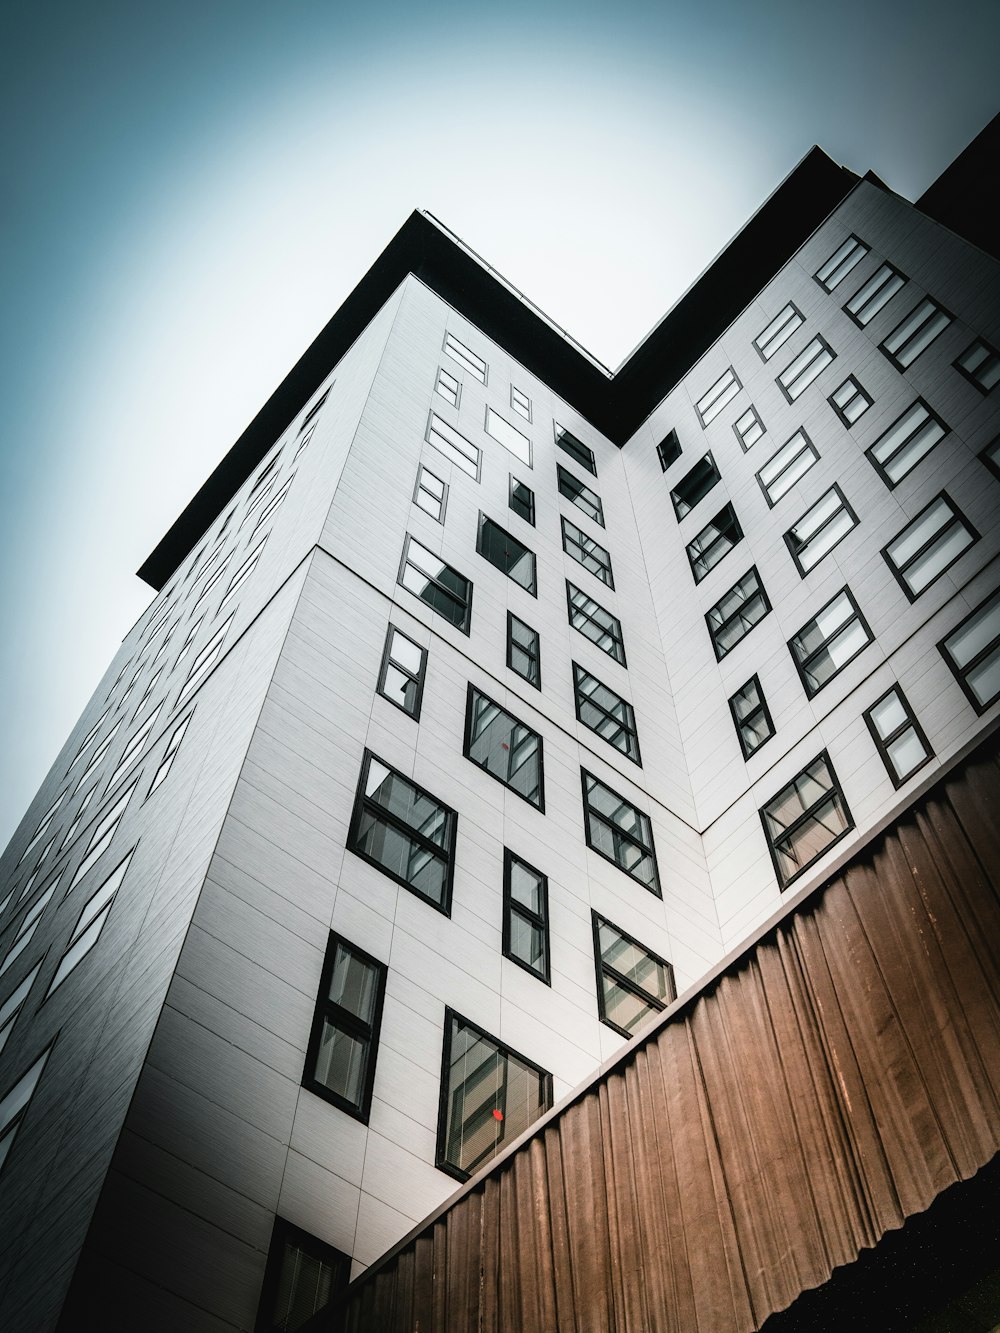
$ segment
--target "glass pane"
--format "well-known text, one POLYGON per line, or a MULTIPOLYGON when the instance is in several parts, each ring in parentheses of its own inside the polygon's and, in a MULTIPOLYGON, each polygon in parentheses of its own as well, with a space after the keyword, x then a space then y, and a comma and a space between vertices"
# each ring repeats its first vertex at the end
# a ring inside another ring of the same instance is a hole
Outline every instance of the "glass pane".
POLYGON ((630 1033, 659 1010, 656 1006, 625 989, 612 977, 607 974, 602 974, 605 1013, 608 1021, 630 1033))
POLYGON ((542 881, 539 875, 521 862, 512 859, 510 866, 510 888, 511 898, 539 916, 542 912, 542 881))
POLYGON ((315 1069, 315 1078, 333 1092, 356 1106, 360 1106, 364 1087, 364 1079, 367 1060, 368 1042, 340 1029, 328 1018, 324 1018, 315 1069))
POLYGON ((365 791, 366 797, 393 814, 405 824, 442 848, 447 848, 450 840, 451 813, 400 775, 389 770, 375 759, 370 762, 365 791))
POLYGON ((878 734, 883 740, 907 721, 907 714, 898 696, 895 691, 873 707, 870 714, 878 734))
POLYGON ((909 567, 904 576, 906 582, 914 594, 919 594, 971 544, 973 539, 970 533, 959 521, 955 521, 952 526, 909 567))
POLYGON ((493 407, 487 407, 485 431, 530 468, 532 465, 530 440, 520 431, 494 411, 493 407))
POLYGON ((898 778, 904 778, 927 758, 927 751, 915 730, 911 727, 887 746, 888 755, 898 778))
POLYGON ((775 847, 783 879, 788 879, 816 859, 848 826, 838 792, 833 792, 789 838, 781 840, 775 847))
POLYGON ((390 656, 393 661, 407 670, 411 675, 416 676, 420 674, 423 652, 419 646, 396 630, 393 630, 390 656))
POLYGON ((963 668, 994 639, 1000 636, 1000 594, 997 594, 979 609, 964 625, 945 640, 945 644, 957 666, 963 668))
POLYGON ((366 811, 361 817, 356 847, 431 901, 440 905, 444 902, 447 884, 447 862, 444 857, 432 852, 394 826, 386 823, 366 811))
POLYGON ((525 589, 533 592, 535 588, 535 555, 512 535, 501 528, 491 520, 485 518, 480 529, 480 553, 492 564, 525 589))
POLYGON ((998 646, 987 657, 968 673, 966 678, 970 689, 981 706, 988 705, 1000 692, 1000 646, 998 646))
POLYGON ((602 961, 654 998, 666 1003, 670 997, 670 988, 666 968, 660 961, 636 944, 624 938, 610 923, 601 922, 599 928, 599 939, 602 961))
POLYGON ((347 1010, 363 1021, 370 1024, 373 1020, 378 980, 378 969, 359 958, 342 944, 338 944, 329 993, 329 999, 347 1010))
POLYGON ((285 1240, 280 1271, 271 1319, 271 1326, 282 1333, 295 1333, 314 1315, 328 1306, 335 1289, 343 1280, 343 1275, 338 1279, 335 1269, 291 1240, 285 1240))
POLYGON ((471 699, 472 715, 469 756, 472 760, 536 805, 541 806, 541 738, 485 697, 474 691, 471 699))
POLYGON ((542 928, 521 916, 517 911, 512 909, 510 923, 510 953, 539 973, 545 973, 544 957, 544 932, 542 928))

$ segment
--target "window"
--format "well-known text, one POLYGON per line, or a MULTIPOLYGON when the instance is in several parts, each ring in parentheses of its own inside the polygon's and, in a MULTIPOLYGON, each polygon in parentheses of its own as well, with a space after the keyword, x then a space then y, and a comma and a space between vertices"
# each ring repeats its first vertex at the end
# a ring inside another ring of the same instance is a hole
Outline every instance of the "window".
POLYGON ((296 1333, 317 1315, 327 1310, 340 1291, 349 1283, 351 1258, 276 1216, 262 1287, 255 1333, 296 1333))
POLYGON ((842 794, 828 756, 825 750, 759 811, 780 887, 785 888, 855 826, 842 794))
POLYGON ((864 649, 872 640, 872 634, 850 592, 845 588, 826 604, 789 642, 789 648, 807 696, 811 698, 864 649))
POLYGON ((0 1100, 0 1170, 2 1170, 27 1111, 32 1096, 39 1081, 52 1049, 51 1045, 0 1100))
POLYGON ((672 429, 657 445, 657 455, 661 466, 661 470, 665 472, 672 463, 681 456, 681 447, 676 430, 672 429))
POLYGON ((550 984, 548 917, 548 878, 505 848, 504 859, 503 954, 545 983, 550 984))
POLYGON ((182 739, 193 714, 189 713, 173 731, 168 742, 163 759, 157 769, 147 794, 147 799, 167 777, 174 761, 182 739))
POLYGON ((70 937, 68 945, 49 986, 46 997, 52 993, 69 975, 97 943, 111 910, 117 893, 125 877, 133 852, 130 852, 86 903, 70 937))
POLYGON ((419 718, 427 655, 427 651, 407 636, 390 624, 388 629, 377 688, 379 694, 415 719, 419 718))
POLYGON ((223 609, 236 594, 240 588, 251 576, 259 560, 264 543, 262 540, 255 549, 250 553, 234 575, 219 605, 219 611, 223 609))
POLYGON ((112 807, 104 814, 95 827, 82 859, 68 887, 67 892, 71 891, 103 854, 113 839, 137 783, 133 782, 129 788, 119 796, 112 807))
POLYGON ((742 385, 731 366, 724 373, 696 403, 696 409, 703 427, 707 426, 728 404, 740 391, 742 385))
MULTIPOLYGON (((67 770, 67 775, 83 755, 89 745, 93 740, 111 711, 111 705, 107 706, 97 721, 83 739, 74 757, 67 770)), ((119 681, 125 669, 119 674, 119 681)))
POLYGON ((507 666, 536 688, 541 689, 540 664, 540 639, 536 631, 508 612, 507 619, 507 666))
POLYGON ((530 439, 498 414, 493 408, 488 406, 486 410, 485 429, 488 434, 528 467, 532 468, 532 451, 530 439))
POLYGON ((509 578, 534 596, 537 592, 535 555, 516 538, 480 512, 477 545, 477 552, 509 578))
POLYGON ((148 682, 136 707, 135 713, 133 715, 133 720, 138 717, 142 710, 145 703, 152 693, 157 683, 162 671, 162 666, 152 675, 148 682))
POLYGON ((322 409, 329 396, 330 391, 333 386, 332 385, 325 390, 305 414, 299 426, 299 434, 306 430, 309 425, 314 422, 319 413, 322 409))
POLYGON ((427 434, 427 442, 478 483, 480 477, 481 451, 451 426, 432 412, 430 418, 427 434))
POLYGON ((19 1013, 30 991, 41 965, 40 961, 0 1006, 0 1053, 12 1032, 19 1013))
POLYGON ((840 245, 814 275, 817 282, 828 292, 832 292, 869 252, 869 247, 853 234, 840 245))
POLYGON ((562 530, 562 542, 564 551, 613 590, 614 584, 609 552, 563 516, 561 520, 562 530))
POLYGON ((900 688, 895 685, 864 713, 865 721, 893 784, 897 788, 934 756, 928 742, 900 688))
POLYGON ((670 964, 595 912, 592 916, 599 1014, 601 1021, 625 1037, 631 1037, 635 1029, 666 1007, 676 997, 673 970, 670 964))
POLYGON ((756 475, 769 507, 773 507, 801 478, 819 459, 819 454, 804 430, 800 429, 769 459, 756 475))
POLYGON ((554 423, 556 445, 567 453, 581 466, 593 475, 597 476, 596 462, 594 452, 571 433, 557 423, 554 423))
POLYGON ((407 533, 398 580, 400 585, 413 593, 444 618, 467 635, 470 631, 473 584, 407 533))
POLYGON ((66 833, 60 848, 60 852, 70 844, 97 789, 96 785, 91 787, 82 801, 79 808, 66 833))
POLYGON ((977 713, 983 713, 1000 695, 1000 591, 983 603, 959 624, 939 646, 943 656, 977 713))
POLYGON ((785 542, 801 576, 805 577, 858 523, 857 516, 851 508, 839 486, 833 485, 784 535, 785 542))
POLYGON ((575 708, 578 720, 634 762, 641 765, 634 711, 629 703, 578 665, 573 662, 575 708))
POLYGON ((535 521, 535 498, 533 490, 517 479, 511 474, 509 480, 509 507, 525 521, 534 527, 535 521))
POLYGON ((325 959, 316 1011, 311 1032, 302 1082, 305 1087, 366 1124, 369 1118, 387 973, 387 967, 338 935, 331 934, 325 959))
POLYGON ((43 815, 31 839, 18 859, 17 865, 21 864, 32 849, 41 839, 67 794, 64 789, 43 815))
POLYGON ((979 457, 987 468, 992 472, 994 476, 1000 479, 1000 436, 998 436, 980 452, 979 457))
POLYGON ((779 375, 776 382, 789 402, 795 401, 833 360, 836 355, 832 349, 821 336, 816 336, 806 347, 779 375))
POLYGON ((162 702, 130 739, 108 783, 107 792, 111 791, 118 782, 136 761, 154 726, 162 707, 162 702))
POLYGON ((753 567, 706 613, 706 621, 717 659, 722 660, 772 609, 755 567, 753 567))
POLYGON ((123 724, 124 719, 119 719, 100 745, 96 749, 87 766, 77 781, 74 793, 80 790, 90 775, 99 765, 105 756, 117 732, 123 724))
MULTIPOLYGON (((199 594, 192 607, 192 614, 200 606, 216 583, 222 578, 233 556, 233 552, 231 550, 217 566, 212 574, 204 583, 199 594)), ((206 569, 210 566, 206 565, 206 569)))
POLYGON ((531 400, 522 391, 518 389, 512 384, 510 390, 510 399, 512 408, 530 423, 532 419, 531 400))
POLYGON ((684 518, 713 488, 721 479, 721 475, 710 451, 695 464, 670 493, 670 497, 678 521, 684 518))
POLYGON ((898 370, 905 371, 933 342, 952 321, 952 316, 929 297, 925 297, 893 330, 879 347, 898 370))
POLYGON ((844 306, 845 313, 860 327, 866 327, 889 301, 905 284, 906 278, 890 264, 884 262, 874 274, 855 294, 844 306))
POLYGON ((881 552, 909 600, 913 601, 953 564, 979 538, 979 534, 957 509, 946 493, 942 492, 926 507, 881 552))
POLYGON ((621 665, 626 665, 621 623, 618 619, 567 580, 566 584, 569 622, 572 627, 582 634, 621 665))
POLYGON ((276 453, 269 463, 260 472, 248 494, 248 503, 244 519, 250 515, 264 499, 274 482, 281 454, 276 453))
POLYGON ((206 644, 194 660, 189 674, 182 687, 177 701, 179 705, 196 689, 212 669, 221 655, 225 637, 233 618, 232 614, 206 644))
POLYGON ((538 809, 544 812, 543 761, 542 738, 469 683, 463 755, 538 809))
POLYGON ((463 1181, 500 1152, 549 1109, 553 1100, 551 1075, 532 1062, 508 1048, 450 1009, 446 1009, 439 1121, 437 1141, 437 1167, 463 1181))
POLYGON ((446 914, 450 913, 457 819, 456 813, 400 773, 388 767, 370 752, 366 750, 348 838, 349 849, 397 882, 408 888, 446 914))
POLYGON ((775 728, 761 686, 759 678, 756 674, 728 700, 729 705, 741 747, 744 759, 747 759, 775 734, 775 728))
POLYGON ((765 426, 752 404, 748 409, 734 424, 734 431, 744 452, 748 451, 765 433, 765 426))
POLYGON ((865 453, 890 490, 915 467, 948 432, 948 427, 934 414, 923 400, 919 399, 898 418, 890 426, 865 453))
POLYGON ((977 338, 956 360, 953 364, 966 378, 985 394, 988 393, 1000 383, 1000 353, 983 339, 977 338))
POLYGON ((285 482, 260 513, 251 535, 251 541, 258 530, 266 524, 283 502, 286 497, 294 478, 294 472, 285 482))
POLYGON ((598 525, 605 527, 601 498, 581 482, 570 472, 557 463, 557 473, 558 487, 560 494, 567 498, 598 525))
POLYGON ((175 668, 183 661, 189 650, 199 629, 202 622, 202 618, 198 618, 190 627, 176 659, 175 668))
POLYGON ((743 534, 732 505, 728 503, 696 536, 687 546, 688 557, 696 585, 702 580, 742 538, 743 534))
POLYGON ((8 969, 26 949, 34 934, 44 911, 54 894, 58 881, 58 876, 34 902, 27 911, 15 933, 12 941, 0 963, 0 976, 8 969))
POLYGON ((790 302, 781 311, 752 343, 763 361, 768 361, 804 322, 804 315, 790 302))
POLYGON ((864 414, 872 404, 872 399, 853 376, 849 376, 834 392, 828 399, 835 412, 846 427, 850 427, 864 414))
POLYGON ((586 841, 588 846, 634 879, 657 897, 661 896, 650 820, 648 816, 587 772, 582 770, 583 797, 586 841))
POLYGON ((436 521, 440 523, 444 522, 448 493, 448 485, 424 466, 419 466, 417 479, 412 502, 436 521))
POLYGON ((443 368, 438 368, 434 391, 452 406, 458 408, 460 393, 460 384, 458 380, 443 368))
POLYGON ((443 348, 445 353, 461 365, 483 384, 487 383, 487 363, 450 333, 445 333, 443 348))
POLYGON ((293 464, 310 442, 315 432, 316 427, 314 423, 307 429, 301 431, 292 460, 293 464))

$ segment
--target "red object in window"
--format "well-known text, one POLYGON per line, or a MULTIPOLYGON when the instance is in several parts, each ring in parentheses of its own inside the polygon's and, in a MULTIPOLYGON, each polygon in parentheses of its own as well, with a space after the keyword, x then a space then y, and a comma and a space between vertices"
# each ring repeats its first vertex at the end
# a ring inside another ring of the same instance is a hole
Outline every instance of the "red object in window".
POLYGON ((492 1114, 494 1118, 498 1121, 503 1121, 503 1112, 498 1109, 494 1109, 492 1114))

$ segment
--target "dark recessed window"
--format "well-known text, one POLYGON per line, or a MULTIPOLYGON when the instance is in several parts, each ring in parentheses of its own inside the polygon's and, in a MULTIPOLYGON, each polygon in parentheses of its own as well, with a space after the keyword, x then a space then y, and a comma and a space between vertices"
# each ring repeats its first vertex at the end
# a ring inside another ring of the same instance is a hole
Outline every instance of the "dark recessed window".
POLYGON ((480 512, 477 545, 477 552, 509 578, 534 596, 537 592, 535 555, 516 538, 485 515, 480 512))
POLYGON ((850 427, 864 414, 872 404, 872 399, 853 376, 849 376, 830 396, 828 400, 836 413, 845 426, 850 427))
MULTIPOLYGON (((0 1052, 2 1052, 13 1030, 19 1014, 27 998, 41 966, 40 961, 0 1005, 0 1052)), ((9 896, 0 907, 0 911, 6 906, 9 896)))
POLYGON ((557 464, 558 487, 560 494, 567 498, 591 519, 601 526, 605 526, 601 498, 566 469, 557 464))
POLYGON ((505 848, 504 861, 503 954, 546 983, 550 983, 548 916, 548 878, 505 848))
POLYGON ((805 474, 819 459, 819 454, 804 430, 800 429, 769 459, 756 475, 757 479, 770 508, 774 506, 805 474))
POLYGON ((425 466, 421 466, 418 471, 417 480, 412 502, 439 523, 444 523, 448 492, 448 485, 425 466))
POLYGON ((927 296, 898 324, 879 346, 897 370, 905 371, 936 339, 952 321, 953 317, 932 299, 927 296))
POLYGON ((696 403, 696 410, 703 426, 707 426, 735 397, 740 391, 742 386, 732 367, 729 367, 696 403))
POLYGON ((550 1108, 552 1101, 552 1076, 532 1062, 507 1047, 449 1008, 446 1012, 436 1166, 463 1181, 498 1154, 550 1108))
POLYGON ((184 702, 198 687, 207 676, 221 656, 226 635, 233 619, 232 613, 194 659, 189 673, 180 691, 177 701, 178 706, 184 702))
POLYGON ((464 754, 470 760, 531 804, 544 812, 543 761, 542 738, 470 684, 468 688, 464 754))
POLYGON ((511 407, 530 423, 532 419, 531 399, 512 384, 510 390, 511 407))
POLYGON ((783 536, 800 576, 805 577, 859 522, 840 488, 834 484, 783 536))
POLYGON ((367 1123, 369 1117, 387 972, 386 966, 340 936, 331 934, 326 955, 302 1081, 304 1086, 354 1117, 367 1123))
POLYGON ((600 1020, 623 1036, 630 1037, 635 1030, 672 1002, 676 995, 672 968, 670 964, 593 911, 592 916, 600 1020))
POLYGON ((873 636, 849 590, 844 588, 789 641, 789 648, 807 696, 811 698, 831 680, 871 642, 873 636))
POLYGON ((537 632, 508 611, 507 666, 536 688, 541 689, 540 658, 540 640, 537 632))
POLYGON ((473 584, 407 533, 398 579, 399 584, 414 594, 449 622, 466 634, 470 632, 473 584))
POLYGON ((882 554, 910 601, 914 600, 954 563, 979 538, 979 534, 968 522, 943 491, 926 507, 883 549, 882 554))
POLYGON ((51 1043, 46 1050, 0 1099, 0 1172, 9 1155, 19 1129, 27 1114, 34 1093, 52 1049, 51 1043))
POLYGON ((236 594, 240 588, 249 578, 254 571, 259 560, 266 536, 249 554, 233 576, 221 601, 218 610, 222 610, 236 594))
POLYGON ((708 494, 722 478, 710 451, 692 467, 670 492, 670 496, 677 519, 681 520, 708 494))
POLYGON ((443 346, 445 353, 461 365, 483 384, 487 383, 487 363, 469 348, 450 333, 446 333, 443 346))
POLYGON ((717 660, 722 660, 772 609, 755 567, 752 567, 706 614, 706 621, 717 660))
POLYGON ((511 473, 509 480, 509 508, 530 525, 535 526, 535 496, 533 490, 517 479, 511 473))
POLYGON ((977 338, 954 362, 955 367, 984 394, 988 393, 1000 383, 1000 353, 983 339, 977 338))
POLYGON ((366 750, 348 838, 348 848, 397 882, 408 888, 446 914, 450 913, 457 821, 456 813, 402 774, 389 767, 366 750))
POLYGON ((586 470, 597 477, 595 456, 593 451, 570 432, 554 422, 556 444, 586 470))
POLYGON ((184 735, 193 715, 193 709, 178 725, 171 734, 163 757, 152 780, 146 799, 165 781, 174 762, 184 735))
POLYGON ((817 271, 814 276, 817 282, 828 292, 832 292, 869 252, 869 247, 857 237, 852 234, 841 244, 817 271))
POLYGON ((582 770, 586 844, 657 896, 661 895, 650 819, 647 815, 586 771, 582 770))
POLYGON ((765 362, 770 359, 804 322, 804 317, 793 303, 788 303, 762 332, 753 341, 754 348, 765 362))
POLYGON ((978 713, 982 713, 1000 697, 1000 591, 985 601, 960 623, 939 645, 940 650, 967 697, 978 713))
POLYGON ((454 407, 458 407, 460 395, 460 384, 458 380, 443 368, 439 368, 435 385, 435 392, 454 407))
POLYGON ((672 429, 656 447, 661 470, 665 472, 672 463, 681 456, 681 447, 676 430, 672 429))
POLYGON ((765 433, 765 426, 752 404, 743 415, 737 419, 733 427, 735 433, 744 452, 748 451, 765 433))
POLYGON ((635 763, 641 764, 634 711, 629 703, 578 665, 573 663, 575 706, 578 720, 635 763))
POLYGON ((327 1310, 350 1279, 351 1258, 281 1219, 276 1218, 265 1269, 255 1333, 294 1333, 308 1325, 313 1318, 327 1310))
POLYGON ((728 700, 744 758, 747 759, 775 734, 775 729, 758 676, 756 674, 728 700))
POLYGON ((613 589, 614 585, 610 556, 607 550, 563 516, 561 520, 563 550, 596 577, 613 589))
POLYGON ((567 581, 568 612, 570 625, 590 640, 621 665, 626 666, 621 623, 618 619, 586 594, 567 581))
POLYGON ((762 808, 760 815, 780 887, 784 888, 801 874, 853 827, 853 821, 825 750, 762 808))
MULTIPOLYGON (((29 907, 17 928, 0 964, 0 975, 7 971, 16 961, 29 945, 46 908, 53 897, 58 881, 58 875, 29 907)), ((26 896, 23 890, 19 898, 26 896)))
POLYGON ((776 382, 788 401, 793 403, 835 358, 836 354, 822 336, 816 336, 802 351, 779 375, 776 382))
POLYGON ((695 537, 686 548, 689 561, 696 584, 702 581, 707 575, 742 538, 743 534, 732 505, 728 503, 695 537))
POLYGON ((328 398, 333 385, 331 384, 308 410, 302 420, 298 430, 300 434, 313 423, 325 404, 328 398))
POLYGON ((488 434, 510 452, 529 469, 533 466, 531 440, 491 407, 487 406, 485 418, 485 429, 488 434))
POLYGON ((986 467, 992 472, 994 476, 1000 479, 1000 436, 998 436, 980 452, 979 457, 986 467))
POLYGON ((906 281, 905 276, 888 263, 883 263, 870 279, 851 297, 844 307, 846 313, 859 327, 864 327, 880 312, 893 296, 901 290, 906 281))
POLYGON ((864 718, 894 786, 898 787, 933 758, 933 752, 902 691, 898 686, 894 686, 864 713, 864 718))
POLYGON ((419 719, 427 656, 428 651, 390 624, 388 629, 377 688, 379 694, 415 719, 419 719))
POLYGON ((889 427, 865 453, 890 490, 912 470, 948 432, 948 428, 931 410, 924 401, 919 399, 898 418, 889 427))
POLYGON ((481 450, 468 440, 445 421, 432 412, 430 415, 426 439, 429 444, 461 470, 478 482, 480 478, 481 460, 481 450))

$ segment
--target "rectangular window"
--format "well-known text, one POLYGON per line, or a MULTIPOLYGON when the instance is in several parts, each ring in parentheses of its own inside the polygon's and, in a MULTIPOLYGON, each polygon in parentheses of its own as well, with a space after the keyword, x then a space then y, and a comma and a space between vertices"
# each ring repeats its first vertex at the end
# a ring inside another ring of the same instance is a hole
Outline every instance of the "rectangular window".
POLYGON ((621 623, 619 619, 567 580, 566 587, 567 593, 569 624, 620 664, 626 667, 626 662, 621 623))
POLYGON ((952 565, 979 538, 979 534, 968 522, 943 491, 911 521, 881 552, 911 603, 952 565))
POLYGON ((504 955, 544 982, 550 984, 548 916, 548 878, 506 848, 504 854, 504 889, 502 950, 504 955))
POLYGON ((509 483, 509 508, 530 525, 535 526, 535 498, 533 490, 510 474, 509 483))
POLYGON ((106 793, 111 791, 137 760, 155 724, 162 707, 162 702, 130 739, 116 767, 109 780, 106 793))
POLYGON ((481 512, 479 516, 479 525, 477 541, 477 552, 508 577, 532 595, 537 595, 536 569, 535 555, 517 539, 481 512))
POLYGON ((866 327, 889 301, 905 284, 907 278, 890 264, 884 262, 874 274, 850 299, 844 306, 845 313, 860 327, 866 327))
POLYGON ((612 589, 614 584, 609 552, 563 516, 561 520, 563 550, 586 569, 612 589))
POLYGON ((679 481, 669 494, 678 521, 684 518, 714 487, 721 480, 721 476, 710 451, 694 465, 679 481))
POLYGON ((859 522, 839 486, 833 485, 784 535, 784 540, 801 576, 805 577, 859 522))
POLYGON ((426 437, 429 444, 440 452, 461 470, 478 482, 480 478, 481 451, 445 421, 432 412, 430 418, 426 437))
POLYGON ((331 1304, 349 1282, 351 1258, 303 1231, 276 1217, 262 1285, 255 1333, 291 1333, 306 1326, 313 1316, 329 1310, 331 1304))
POLYGON ((905 371, 936 339, 952 321, 953 317, 930 297, 925 297, 892 331, 879 347, 898 370, 905 371))
POLYGON ((869 252, 869 247, 857 237, 852 234, 841 244, 817 271, 814 276, 817 282, 828 292, 832 292, 869 252))
POLYGON ((672 965, 593 911, 592 918, 600 1020, 625 1037, 631 1037, 634 1031, 667 1006, 676 996, 672 965))
POLYGON ((850 427, 864 414, 872 404, 872 399, 853 376, 849 376, 834 392, 828 399, 835 412, 845 426, 850 427))
POLYGON ((666 471, 681 454, 681 447, 676 430, 672 429, 657 445, 657 454, 662 471, 666 471))
POLYGON ((804 317, 793 303, 788 303, 752 343, 763 361, 768 361, 804 322, 804 317))
POLYGON ((581 482, 569 471, 557 464, 557 477, 559 494, 567 498, 598 525, 605 527, 601 498, 581 482))
POLYGON ((734 424, 734 431, 744 452, 748 451, 765 433, 765 426, 752 404, 747 410, 734 424))
POLYGON ((222 611, 242 586, 252 575, 260 558, 265 539, 250 553, 234 575, 221 601, 218 609, 222 611))
POLYGON ((500 415, 492 407, 486 406, 485 432, 498 442, 527 467, 532 468, 532 449, 530 439, 500 415))
POLYGON ((836 354, 822 336, 816 336, 796 358, 781 372, 776 381, 783 394, 789 402, 794 402, 835 358, 836 354))
POLYGON ((471 373, 480 383, 487 384, 487 363, 469 348, 450 333, 446 333, 443 345, 444 352, 471 373))
POLYGON ((41 966, 40 961, 0 1006, 0 1052, 2 1052, 7 1041, 12 1032, 19 1013, 29 993, 41 966))
POLYGON ((388 629, 377 686, 378 693, 413 718, 419 720, 427 657, 427 651, 407 636, 390 624, 388 629))
POLYGON ((696 585, 702 580, 742 538, 743 534, 732 505, 728 503, 694 538, 687 546, 687 554, 696 585))
POLYGON ((387 973, 386 966, 340 936, 331 933, 325 960, 302 1081, 303 1086, 365 1124, 369 1118, 387 973))
POLYGON ((435 383, 435 392, 452 406, 458 408, 460 393, 460 384, 458 380, 443 368, 439 367, 435 383))
POLYGON ((634 711, 632 705, 577 664, 573 662, 574 696, 577 719, 583 724, 635 763, 641 765, 634 711))
POLYGON ((171 734, 162 761, 157 769, 147 794, 147 799, 167 777, 172 766, 182 739, 193 714, 189 713, 178 725, 171 734))
POLYGON ((419 466, 412 502, 436 521, 443 524, 444 520, 449 489, 446 483, 424 466, 419 466))
POLYGON ((784 889, 855 826, 840 789, 828 756, 825 750, 759 811, 780 887, 784 889))
POLYGON ((959 624, 939 645, 940 651, 977 713, 982 713, 1000 697, 1000 591, 983 603, 959 624))
POLYGON ((512 408, 526 420, 530 423, 532 419, 531 399, 512 384, 510 390, 510 399, 512 408))
POLYGON ((473 585, 469 580, 407 534, 397 582, 418 597, 445 619, 466 634, 470 632, 473 585))
POLYGON ((450 914, 457 820, 456 813, 400 773, 389 767, 366 750, 348 838, 348 848, 401 885, 410 889, 446 915, 450 914))
POLYGON ((221 626, 195 658, 188 676, 179 694, 177 702, 179 706, 200 684, 210 672, 221 655, 224 641, 233 617, 232 616, 221 626))
POLYGON ((18 1131, 25 1117, 32 1096, 39 1081, 52 1048, 51 1044, 48 1048, 7 1092, 0 1100, 0 1169, 1 1171, 14 1143, 18 1131))
POLYGON ((463 755, 538 809, 544 812, 543 759, 542 738, 469 683, 463 755))
POLYGON ((554 423, 556 445, 564 451, 586 470, 597 477, 596 462, 594 452, 570 432, 558 424, 554 423))
POLYGON ((582 770, 583 797, 586 840, 588 847, 611 862, 656 896, 661 896, 650 818, 586 771, 582 770))
POLYGON ((979 457, 985 466, 1000 480, 1000 436, 998 436, 980 452, 979 457))
POLYGON ((541 689, 540 662, 540 640, 537 632, 508 611, 507 620, 507 666, 535 688, 541 689))
POLYGON ((747 759, 775 734, 775 729, 758 676, 756 674, 728 700, 729 705, 740 743, 744 759, 747 759))
POLYGON ((535 1121, 550 1108, 552 1101, 552 1075, 501 1043, 450 1009, 446 1009, 436 1165, 443 1171, 464 1181, 522 1134, 535 1121))
POLYGON ((953 363, 956 369, 982 392, 987 394, 1000 383, 1000 353, 983 339, 977 338, 953 363))
POLYGON ((129 853, 85 904, 47 991, 46 998, 61 984, 97 944, 113 905, 117 893, 125 877, 133 852, 129 853))
POLYGON ((919 399, 898 418, 890 426, 865 453, 890 490, 921 461, 948 432, 948 427, 934 414, 923 400, 919 399))
POLYGON ((735 398, 743 386, 731 366, 723 374, 696 403, 696 410, 704 428, 735 398))
POLYGON ((849 590, 845 588, 826 604, 789 642, 789 648, 807 696, 811 699, 871 642, 873 636, 849 590))
POLYGON ((820 455, 804 430, 800 429, 769 459, 756 475, 769 507, 773 507, 805 474, 819 459, 820 455))
POLYGON ((706 621, 717 660, 722 660, 772 609, 754 566, 706 613, 706 621))
POLYGON ((864 713, 865 721, 894 786, 898 788, 934 756, 928 742, 900 688, 895 685, 864 713))

